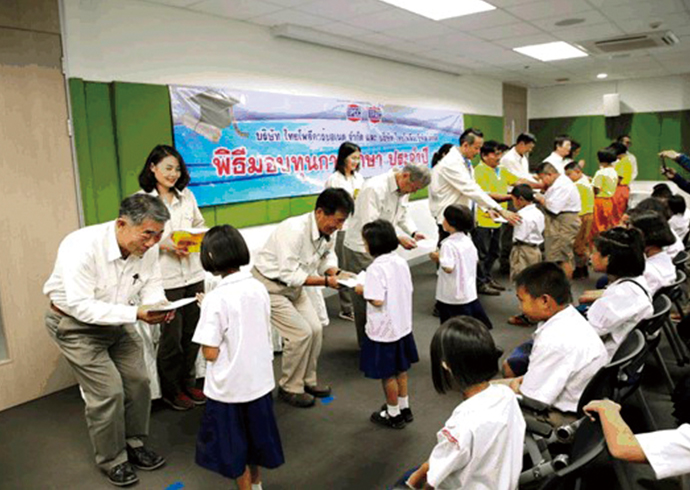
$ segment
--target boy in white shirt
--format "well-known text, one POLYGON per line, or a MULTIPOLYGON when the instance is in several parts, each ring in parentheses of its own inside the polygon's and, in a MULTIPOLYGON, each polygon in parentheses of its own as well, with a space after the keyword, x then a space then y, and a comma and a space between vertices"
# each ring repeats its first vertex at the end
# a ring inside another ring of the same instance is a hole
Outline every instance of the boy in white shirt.
POLYGON ((572 298, 569 282, 563 270, 553 263, 545 262, 528 267, 516 277, 517 294, 523 313, 533 322, 543 322, 536 330, 526 373, 509 383, 516 392, 551 406, 551 410, 544 416, 538 413, 537 418, 554 426, 575 421, 578 402, 586 386, 599 369, 607 363, 608 355, 602 341, 588 322, 571 304, 572 298))
POLYGON ((682 196, 675 194, 668 199, 668 206, 672 214, 672 215, 668 222, 673 232, 682 240, 684 240, 690 229, 690 210, 688 210, 685 200, 682 196))
POLYGON ((576 186, 566 175, 562 174, 550 163, 544 162, 537 168, 537 175, 544 185, 545 191, 543 196, 537 195, 536 199, 542 206, 546 213, 546 219, 544 236, 545 242, 545 260, 558 263, 564 270, 568 278, 572 277, 574 256, 574 245, 575 239, 580 229, 580 222, 579 213, 581 209, 581 203, 579 193, 576 186))

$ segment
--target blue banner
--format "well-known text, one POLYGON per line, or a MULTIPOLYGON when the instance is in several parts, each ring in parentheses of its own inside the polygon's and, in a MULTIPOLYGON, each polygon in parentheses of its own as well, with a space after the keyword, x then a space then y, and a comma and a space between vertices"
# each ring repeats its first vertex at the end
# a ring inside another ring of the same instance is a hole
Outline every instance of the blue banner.
POLYGON ((463 117, 462 113, 305 96, 201 87, 170 86, 175 146, 185 160, 191 176, 190 186, 200 206, 206 206, 321 193, 328 177, 334 170, 339 146, 347 140, 362 147, 361 173, 366 178, 410 162, 429 165, 434 152, 444 143, 456 143, 463 130, 463 117))

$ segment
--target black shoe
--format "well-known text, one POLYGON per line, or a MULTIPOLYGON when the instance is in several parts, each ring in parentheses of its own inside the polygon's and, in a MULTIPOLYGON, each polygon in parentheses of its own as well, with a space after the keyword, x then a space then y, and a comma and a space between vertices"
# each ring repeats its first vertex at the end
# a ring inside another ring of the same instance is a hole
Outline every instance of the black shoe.
POLYGON ((123 487, 135 484, 139 481, 139 479, 132 466, 129 462, 124 462, 114 467, 107 472, 106 475, 110 483, 116 486, 123 487))
MULTIPOLYGON (((406 423, 410 423, 414 421, 414 417, 412 412, 410 408, 403 408, 405 409, 401 409, 401 414, 405 422, 406 423)), ((387 405, 383 404, 381 408, 381 411, 386 411, 387 409, 387 405)))
POLYGON ((307 393, 292 393, 287 391, 282 388, 279 388, 278 393, 278 397, 290 405, 300 408, 305 408, 312 407, 315 403, 315 397, 307 393))
POLYGON ((404 429, 406 425, 405 419, 402 414, 392 417, 384 410, 374 412, 369 419, 375 424, 394 429, 404 429))
POLYGON ((499 291, 504 291, 507 289, 506 288, 493 279, 490 279, 488 283, 490 287, 499 291))
POLYGON ((437 306, 434 306, 432 313, 432 316, 437 318, 440 317, 440 314, 437 306))
POLYGON ((162 466, 167 462, 164 458, 153 451, 143 446, 135 448, 127 446, 127 453, 129 462, 137 468, 141 470, 150 471, 154 470, 162 466))
POLYGON ((497 296, 500 295, 500 291, 497 290, 491 287, 490 285, 486 284, 482 284, 477 287, 477 293, 483 295, 497 296))
POLYGON ((311 386, 305 385, 304 388, 305 392, 310 395, 317 398, 325 398, 331 395, 331 387, 327 385, 319 385, 311 386))

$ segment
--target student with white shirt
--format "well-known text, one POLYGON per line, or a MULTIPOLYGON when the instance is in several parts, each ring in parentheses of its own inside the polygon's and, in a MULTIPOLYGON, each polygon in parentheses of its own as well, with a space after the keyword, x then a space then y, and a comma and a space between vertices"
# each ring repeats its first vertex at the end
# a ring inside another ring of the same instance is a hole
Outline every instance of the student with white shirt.
POLYGON ((587 320, 571 305, 572 299, 569 281, 562 268, 551 262, 543 262, 526 268, 516 277, 517 296, 523 313, 535 323, 542 322, 534 333, 531 351, 523 350, 529 364, 524 375, 513 380, 510 385, 515 391, 543 403, 550 405, 551 409, 546 416, 537 416, 543 421, 557 426, 574 421, 580 396, 591 379, 608 361, 608 354, 602 341, 587 320))
MULTIPOLYGON (((186 245, 175 243, 172 239, 173 232, 178 230, 204 227, 205 223, 194 196, 187 186, 191 180, 183 158, 172 146, 158 145, 149 154, 138 179, 143 192, 159 197, 169 210, 171 218, 166 224, 164 233, 159 245, 161 273, 167 299, 173 301, 188 297, 193 297, 204 291, 204 274, 198 253, 190 253, 186 245)), ((199 348, 192 340, 199 316, 199 306, 194 302, 178 310, 174 320, 161 329, 157 358, 157 365, 161 388, 162 400, 176 410, 188 410, 206 402, 203 392, 196 388, 195 364, 199 348)))
POLYGON ((284 348, 282 358, 282 375, 279 382, 279 397, 292 406, 306 408, 314 405, 316 397, 328 397, 331 391, 330 386, 317 384, 317 365, 322 345, 322 326, 315 309, 304 288, 312 286, 324 286, 338 289, 338 263, 331 236, 340 229, 353 211, 354 205, 352 197, 343 189, 330 189, 323 191, 317 198, 314 212, 289 218, 278 225, 256 256, 252 273, 268 290, 271 303, 271 322, 284 340, 284 348))
POLYGON ((399 243, 395 229, 390 222, 379 219, 364 225, 362 234, 368 253, 375 258, 366 270, 364 285, 358 285, 355 291, 367 301, 367 320, 365 330, 366 336, 361 346, 360 369, 368 379, 381 379, 385 398, 385 405, 370 416, 371 422, 394 429, 402 429, 414 419, 410 408, 407 372, 413 363, 417 363, 419 359, 412 329, 412 296, 413 288, 411 275, 407 261, 395 253, 399 243))
POLYGON ((123 487, 139 481, 133 467, 145 470, 153 470, 166 463, 163 458, 143 445, 148 434, 151 403, 149 379, 143 357, 142 342, 134 326, 137 319, 153 325, 172 320, 174 312, 157 311, 154 306, 167 302, 161 281, 157 247, 170 214, 159 198, 143 194, 137 194, 122 200, 117 220, 83 228, 70 233, 60 244, 54 269, 42 291, 50 298, 50 308, 45 317, 46 327, 70 365, 83 393, 86 407, 85 414, 97 464, 112 484, 123 487))
POLYGON ((508 387, 488 382, 498 373, 498 360, 502 353, 495 345, 490 333, 482 323, 467 316, 453 317, 438 328, 431 342, 431 354, 432 376, 435 389, 442 394, 452 390, 462 393, 462 402, 458 405, 437 435, 437 442, 427 462, 420 466, 406 481, 408 487, 416 489, 440 489, 513 490, 517 488, 519 476, 522 468, 522 455, 526 425, 515 395, 508 387))
POLYGON ((235 480, 240 490, 262 490, 259 467, 276 468, 284 463, 282 445, 273 410, 272 390, 275 386, 272 363, 273 357, 270 320, 270 299, 266 288, 247 271, 239 270, 250 262, 250 253, 240 232, 228 224, 211 228, 202 241, 201 260, 205 270, 222 278, 218 286, 203 297, 200 320, 192 341, 200 345, 207 364, 204 391, 207 401, 197 440, 196 463, 203 467, 235 480))
POLYGON ((595 239, 595 249, 591 259, 594 271, 607 273, 609 284, 602 296, 592 303, 586 314, 588 321, 604 342, 610 361, 629 333, 643 320, 651 317, 654 312, 650 291, 643 275, 645 268, 643 233, 635 228, 626 229, 618 227, 605 231, 595 239))
MULTIPOLYGON (((667 199, 651 197, 643 200, 635 206, 635 210, 639 212, 644 211, 653 211, 659 214, 667 223, 671 216, 671 213, 667 203, 667 199)), ((673 243, 663 248, 673 260, 679 252, 686 250, 683 241, 671 230, 674 239, 673 243)))
POLYGON ((668 199, 668 206, 672 215, 668 222, 674 234, 682 240, 684 240, 690 230, 690 210, 687 209, 687 205, 685 200, 682 196, 675 194, 668 199))
MULTIPOLYGON (((366 269, 374 260, 367 252, 362 236, 363 226, 377 219, 383 219, 392 223, 396 231, 400 245, 406 249, 416 248, 416 241, 426 238, 423 234, 417 231, 417 227, 407 212, 409 195, 429 185, 430 179, 429 167, 410 163, 399 169, 394 169, 366 180, 358 196, 357 203, 353 216, 349 221, 344 243, 344 263, 340 266, 345 270, 357 274, 366 269)), ((366 302, 358 295, 352 295, 355 317, 355 324, 358 344, 361 346, 364 339, 364 329, 366 321, 366 302)))
POLYGON ((559 136, 554 139, 553 148, 554 148, 552 152, 544 161, 550 163, 557 171, 560 175, 564 175, 565 170, 565 166, 568 162, 566 160, 571 150, 571 139, 567 136, 559 136))
POLYGON ((470 235, 474 226, 473 215, 466 206, 456 205, 450 205, 444 211, 443 229, 450 235, 441 242, 440 251, 431 253, 431 258, 439 264, 436 294, 436 306, 441 324, 451 317, 464 315, 473 317, 484 323, 490 330, 493 326, 478 298, 476 280, 478 253, 470 235))
POLYGON ((646 257, 644 275, 650 293, 653 297, 661 288, 669 286, 676 280, 677 270, 671 258, 664 248, 673 243, 675 239, 668 224, 656 211, 641 211, 634 209, 628 212, 629 224, 642 232, 644 239, 644 252, 646 257))
POLYGON ((541 204, 545 214, 545 229, 544 234, 545 244, 545 260, 558 263, 564 270, 568 278, 572 277, 574 254, 574 243, 580 228, 579 212, 581 211, 581 203, 579 193, 574 183, 564 174, 559 173, 553 165, 544 161, 537 169, 537 175, 544 185, 545 189, 544 196, 536 195, 535 199, 541 204))
POLYGON ((588 414, 597 414, 601 423, 609 453, 615 458, 634 463, 646 463, 650 464, 657 479, 690 474, 690 424, 684 423, 676 429, 670 430, 664 430, 640 434, 634 434, 630 428, 620 415, 621 406, 609 400, 596 400, 587 404, 583 410, 588 414))
MULTIPOLYGON (((359 170, 361 162, 361 148, 356 144, 349 142, 345 142, 340 145, 334 171, 326 181, 325 188, 340 188, 344 189, 356 200, 359 192, 364 183, 364 179, 359 170)), ((349 321, 354 321, 354 315, 351 295, 349 290, 341 289, 338 292, 340 303, 340 308, 339 317, 349 321)), ((340 264, 344 264, 344 256, 343 252, 344 248, 345 231, 347 228, 347 220, 341 230, 337 232, 336 237, 335 253, 340 264)))

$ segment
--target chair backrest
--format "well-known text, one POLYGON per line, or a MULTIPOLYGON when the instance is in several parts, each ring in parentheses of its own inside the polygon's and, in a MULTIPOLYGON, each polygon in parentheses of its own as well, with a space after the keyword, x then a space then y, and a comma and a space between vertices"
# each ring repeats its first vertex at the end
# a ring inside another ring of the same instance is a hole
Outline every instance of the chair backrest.
POLYGON ((645 337, 639 330, 633 330, 619 347, 611 361, 600 369, 589 382, 583 392, 578 403, 578 416, 583 416, 582 408, 588 403, 593 400, 608 398, 615 401, 619 399, 620 390, 624 387, 629 390, 629 385, 635 382, 639 383, 639 376, 644 366, 644 361, 647 351, 645 337))
POLYGON ((665 294, 657 294, 654 299, 653 303, 654 313, 650 318, 643 320, 635 328, 643 332, 648 342, 653 338, 658 338, 661 329, 672 307, 672 302, 665 294))
POLYGON ((673 264, 678 268, 683 268, 690 258, 690 253, 689 255, 687 251, 683 250, 683 251, 678 252, 676 256, 672 259, 673 264))
POLYGON ((667 286, 662 288, 657 292, 657 296, 662 294, 668 296, 672 301, 680 297, 682 293, 680 286, 686 282, 687 278, 686 274, 681 270, 677 270, 676 279, 673 283, 667 286))

